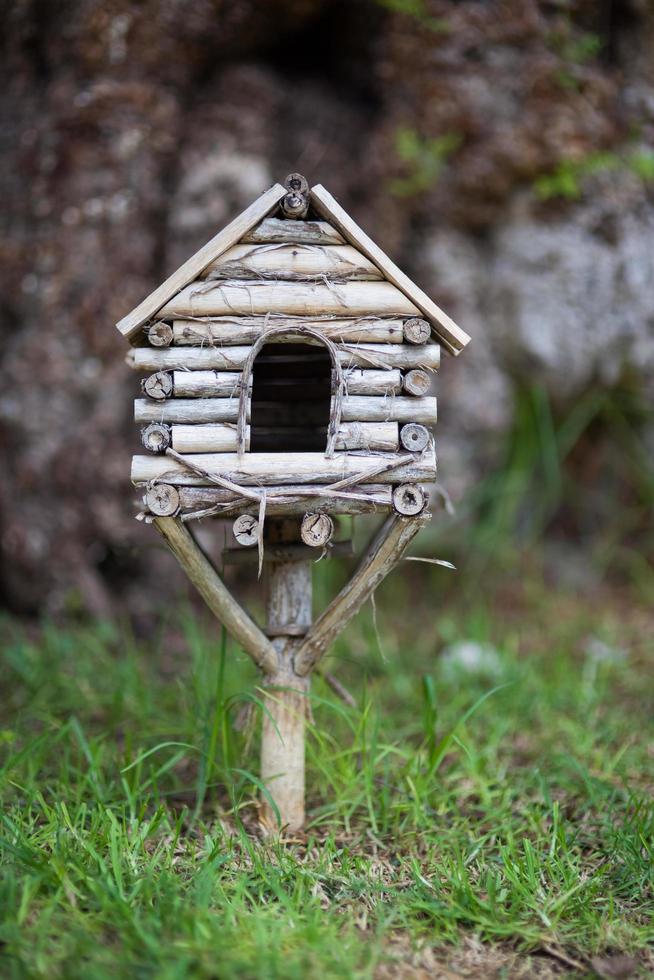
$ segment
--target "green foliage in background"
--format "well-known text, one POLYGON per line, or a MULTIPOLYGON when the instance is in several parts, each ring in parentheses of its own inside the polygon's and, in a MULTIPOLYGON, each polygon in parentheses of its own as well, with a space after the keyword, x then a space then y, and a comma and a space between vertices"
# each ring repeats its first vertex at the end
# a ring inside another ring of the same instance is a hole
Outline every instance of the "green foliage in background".
POLYGON ((579 199, 583 193, 585 181, 592 176, 613 171, 630 171, 645 182, 654 182, 654 151, 643 149, 626 154, 604 151, 598 151, 578 160, 562 160, 552 173, 540 176, 534 183, 535 194, 542 200, 548 200, 554 198, 579 199))
POLYGON ((430 189, 438 180, 448 160, 461 144, 462 140, 461 135, 454 133, 447 133, 437 137, 423 138, 411 127, 403 127, 397 130, 395 137, 395 151, 406 167, 406 176, 394 180, 389 183, 389 190, 394 194, 401 197, 409 197, 430 189))
POLYGON ((575 554, 592 579, 628 582, 646 602, 654 601, 654 568, 650 560, 654 550, 654 529, 650 518, 654 493, 654 464, 643 436, 652 411, 646 393, 626 377, 612 389, 602 384, 593 385, 573 404, 554 406, 542 385, 515 384, 512 425, 490 454, 486 473, 457 508, 456 516, 434 521, 419 538, 419 547, 466 566, 466 573, 454 588, 473 595, 484 585, 490 569, 500 569, 514 575, 522 554, 545 556, 558 544, 575 554))
MULTIPOLYGON (((488 586, 472 601, 442 603, 442 585, 451 572, 411 563, 381 588, 377 602, 381 652, 369 612, 363 613, 336 647, 329 667, 356 692, 356 709, 337 701, 318 678, 314 686, 308 750, 309 827, 306 840, 265 844, 255 834, 257 781, 256 680, 248 660, 191 614, 162 623, 162 639, 138 643, 125 631, 102 625, 26 632, 5 622, 2 632, 2 767, 0 968, 4 978, 264 978, 372 977, 381 964, 398 960, 399 976, 417 956, 448 964, 474 944, 476 969, 484 971, 485 957, 499 957, 507 977, 520 967, 529 976, 529 952, 577 961, 584 977, 592 959, 618 950, 634 958, 633 976, 651 976, 654 933, 654 808, 651 787, 654 716, 651 689, 642 678, 654 665, 654 653, 628 604, 595 603, 540 584, 536 573, 513 581, 513 601, 503 605, 488 586), (249 703, 256 714, 240 731, 236 723, 249 703)), ((323 599, 333 573, 320 562, 323 599)))
POLYGON ((407 16, 418 22, 420 26, 435 32, 446 32, 450 30, 450 26, 446 20, 442 18, 433 17, 429 12, 426 0, 377 0, 378 3, 389 11, 407 16))

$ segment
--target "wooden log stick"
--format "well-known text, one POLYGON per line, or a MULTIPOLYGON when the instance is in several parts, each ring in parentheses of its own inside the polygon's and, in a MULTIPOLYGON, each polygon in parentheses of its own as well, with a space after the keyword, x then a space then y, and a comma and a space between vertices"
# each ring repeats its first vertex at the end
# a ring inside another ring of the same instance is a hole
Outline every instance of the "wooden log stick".
POLYGON ((292 173, 286 178, 285 183, 288 192, 280 203, 280 210, 286 218, 294 220, 300 220, 305 218, 308 211, 309 203, 309 185, 303 175, 292 173))
POLYGON ((170 426, 164 424, 153 422, 141 430, 141 440, 144 448, 153 453, 163 453, 171 444, 171 431, 170 426))
POLYGON ((296 652, 294 663, 296 674, 307 676, 326 652, 328 648, 400 559, 416 534, 429 521, 429 515, 424 512, 416 516, 408 518, 394 515, 386 521, 375 537, 353 576, 317 620, 296 652))
MULTIPOLYGON (((269 317, 225 316, 207 320, 178 319, 172 323, 175 346, 202 346, 207 344, 236 346, 252 344, 268 331, 275 328, 285 328, 291 331, 297 328, 309 328, 318 331, 333 342, 356 343, 391 343, 402 344, 404 320, 397 318, 360 317, 346 318, 340 317, 322 318, 287 317, 278 315, 269 317)), ((286 338, 280 337, 276 343, 297 343, 298 337, 290 336, 286 338)), ((315 346, 321 343, 307 335, 302 341, 315 346)))
POLYGON ((259 520, 250 514, 243 514, 234 521, 232 528, 232 532, 235 539, 241 546, 248 547, 256 546, 258 542, 259 532, 259 520))
MULTIPOLYGON (((435 424, 437 416, 437 401, 436 397, 414 398, 395 396, 357 396, 348 394, 342 398, 341 417, 344 422, 401 422, 417 422, 430 425, 435 424)), ((135 399, 134 417, 137 423, 149 422, 199 424, 217 422, 233 422, 237 420, 238 400, 225 398, 189 399, 174 398, 161 402, 144 399, 135 399)), ((303 402, 300 408, 292 403, 283 403, 279 402, 255 402, 258 418, 265 419, 270 426, 283 425, 291 413, 306 425, 327 424, 324 408, 320 401, 313 405, 303 402)), ((384 433, 384 437, 391 435, 389 430, 384 433)))
POLYGON ((158 531, 162 534, 187 576, 200 593, 211 610, 250 657, 266 674, 271 675, 277 671, 279 662, 277 652, 264 634, 245 612, 231 594, 212 565, 188 530, 176 517, 157 517, 153 522, 158 531))
POLYGON ((171 325, 162 321, 160 321, 150 326, 147 330, 147 338, 151 346, 158 347, 169 347, 173 340, 173 331, 171 325))
MULTIPOLYGON (((324 398, 325 378, 313 378, 305 374, 300 378, 259 377, 257 385, 257 401, 276 400, 284 401, 293 397, 293 400, 324 398)), ((401 375, 399 370, 369 370, 358 368, 351 368, 343 372, 345 393, 349 395, 388 395, 401 393, 401 375)), ((202 372, 185 372, 186 376, 202 372)))
POLYGON ((280 209, 286 218, 291 219, 305 219, 309 206, 307 197, 292 191, 287 193, 280 203, 280 209))
POLYGON ((334 533, 334 522, 328 514, 324 513, 307 513, 303 518, 300 531, 302 540, 308 547, 325 547, 331 539, 334 533))
MULTIPOLYGON (((391 452, 397 452, 399 448, 399 426, 397 422, 365 422, 352 421, 341 423, 336 434, 335 449, 340 451, 349 450, 361 450, 391 452)), ((297 426, 273 426, 269 428, 257 427, 256 434, 258 440, 264 438, 271 447, 290 450, 306 448, 320 439, 326 445, 326 427, 322 429, 308 428, 297 426)), ((302 416, 305 421, 307 412, 302 411, 302 416)), ((211 448, 197 451, 216 451, 211 448)))
POLYGON ((430 425, 435 424, 437 419, 437 401, 436 397, 410 398, 398 396, 388 397, 356 396, 348 395, 343 398, 342 417, 343 421, 376 421, 419 422, 430 425))
POLYGON ((145 399, 136 399, 134 405, 134 418, 137 423, 150 422, 185 424, 229 422, 236 423, 238 415, 238 398, 186 399, 172 398, 162 402, 158 402, 145 399))
MULTIPOLYGON (((232 372, 242 370, 252 347, 246 346, 227 346, 223 347, 174 347, 166 349, 134 348, 129 351, 126 360, 134 370, 153 372, 161 370, 206 370, 210 369, 232 372)), ((408 369, 420 367, 426 370, 438 370, 440 363, 440 345, 431 343, 421 346, 387 344, 354 344, 339 345, 338 354, 339 361, 344 368, 355 367, 378 369, 408 369)))
MULTIPOLYGON (((292 544, 272 545, 266 544, 263 557, 264 565, 276 562, 300 562, 305 561, 316 562, 321 556, 310 546, 303 544, 292 544)), ((222 553, 222 559, 224 563, 239 566, 250 566, 257 563, 257 554, 251 550, 240 548, 225 548, 222 553)), ((350 540, 336 542, 330 541, 325 552, 324 558, 350 558, 354 556, 354 543, 350 540)), ((305 635, 308 630, 307 626, 297 635, 305 635)))
POLYGON ((431 326, 427 320, 419 318, 410 318, 404 322, 404 340, 408 343, 419 345, 427 343, 431 336, 431 326))
POLYGON ((147 489, 144 499, 144 502, 150 512, 157 516, 171 516, 177 513, 180 507, 180 498, 178 490, 174 487, 166 484, 155 484, 147 489))
MULTIPOLYGON (((387 511, 392 509, 392 487, 378 484, 366 484, 341 493, 326 493, 324 488, 308 485, 270 487, 267 491, 266 515, 283 516, 313 512, 326 512, 352 515, 387 511)), ((251 501, 243 501, 239 494, 219 487, 175 487, 164 484, 155 484, 146 492, 145 503, 153 513, 158 514, 158 506, 171 507, 170 513, 174 513, 179 507, 183 512, 192 513, 218 508, 241 508, 253 513, 258 512, 251 501), (166 495, 171 494, 171 504, 158 504, 159 491, 166 495)), ((160 516, 169 516, 167 511, 160 516)))
POLYGON ((430 438, 429 430, 425 426, 414 423, 410 423, 400 428, 400 441, 403 448, 410 452, 421 452, 426 449, 429 444, 430 438))
POLYGON ((167 399, 173 395, 173 378, 170 372, 161 371, 153 374, 146 378, 141 383, 142 392, 151 399, 159 401, 167 399))
POLYGON ((242 372, 236 372, 212 370, 208 371, 172 371, 174 396, 182 398, 225 397, 237 399, 240 393, 242 380, 242 372))
POLYGON ((406 516, 413 516, 418 514, 425 508, 427 501, 427 497, 424 490, 418 484, 403 484, 393 489, 393 505, 396 513, 406 516))
POLYGON ((261 759, 261 777, 269 796, 263 796, 261 802, 261 824, 264 832, 269 834, 284 829, 293 833, 303 827, 305 816, 304 788, 305 774, 305 729, 309 678, 298 678, 293 671, 293 652, 298 641, 292 638, 297 626, 304 630, 310 624, 312 613, 312 568, 310 562, 278 563, 267 566, 266 597, 267 627, 274 638, 272 642, 278 656, 280 665, 278 672, 267 680, 264 690, 264 710, 262 714, 261 759), (287 635, 279 635, 283 628, 287 635), (271 807, 270 796, 275 805, 271 807))
POLYGON ((404 391, 409 395, 419 397, 424 395, 429 391, 431 384, 431 376, 428 371, 420 369, 411 369, 404 375, 402 386, 404 391))
MULTIPOLYGON (((378 367, 408 369, 416 367, 435 371, 439 369, 441 358, 441 347, 437 344, 431 342, 422 346, 369 344, 347 345, 341 346, 339 350, 339 358, 342 365, 346 367, 351 366, 378 367)), ((168 353, 163 351, 159 354, 168 353)))
POLYGON ((304 316, 339 315, 416 316, 421 312, 398 288, 388 281, 352 281, 327 284, 323 282, 270 282, 255 280, 205 282, 198 280, 183 288, 158 311, 161 318, 176 318, 192 316, 251 315, 274 313, 304 316))
POLYGON ((357 367, 351 367, 343 371, 344 387, 347 396, 362 395, 386 395, 399 394, 402 387, 402 377, 399 369, 385 370, 366 369, 357 367))
POLYGON ((234 453, 212 454, 194 454, 181 458, 181 462, 174 458, 139 455, 133 457, 131 478, 134 484, 142 484, 157 480, 176 486, 208 486, 217 478, 226 479, 239 486, 281 486, 307 483, 334 485, 335 489, 347 489, 345 483, 352 481, 388 484, 433 482, 436 478, 436 455, 432 445, 424 453, 398 465, 398 455, 386 453, 369 454, 341 453, 327 459, 323 453, 248 453, 241 457, 234 453), (191 471, 184 463, 185 459, 206 472, 207 476, 191 471))
MULTIPOLYGON (((237 436, 235 423, 214 423, 207 425, 171 425, 171 444, 173 449, 180 453, 215 452, 237 452, 237 436)), ((246 452, 250 447, 250 426, 246 427, 246 452)))
POLYGON ((301 174, 297 172, 292 172, 285 177, 284 186, 290 191, 294 191, 305 196, 309 195, 309 184, 306 178, 301 174))
POLYGON ((290 221, 278 218, 271 217, 265 219, 240 239, 242 243, 261 243, 265 244, 280 243, 314 244, 323 245, 345 245, 345 238, 331 225, 325 221, 290 221))
POLYGON ((353 247, 345 245, 322 246, 314 245, 275 245, 238 244, 230 248, 204 271, 202 278, 206 280, 249 280, 266 279, 278 281, 292 281, 332 279, 342 281, 348 280, 377 281, 383 278, 377 267, 353 247))

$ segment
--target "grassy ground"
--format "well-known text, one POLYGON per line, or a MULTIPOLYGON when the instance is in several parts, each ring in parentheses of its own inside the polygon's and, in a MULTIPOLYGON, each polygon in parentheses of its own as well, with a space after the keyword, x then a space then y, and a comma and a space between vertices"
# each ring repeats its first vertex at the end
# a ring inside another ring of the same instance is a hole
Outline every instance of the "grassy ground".
POLYGON ((222 977, 469 977, 650 976, 654 971, 654 863, 652 625, 647 607, 622 598, 560 594, 531 574, 486 598, 437 609, 446 570, 414 565, 384 585, 377 599, 377 634, 369 611, 358 618, 339 645, 330 664, 357 695, 357 708, 349 708, 317 681, 308 754, 310 825, 305 838, 267 845, 256 836, 256 721, 255 679, 242 653, 222 643, 196 615, 170 616, 158 640, 139 644, 114 626, 45 627, 30 634, 8 622, 2 628, 4 696, 1 727, 3 763, 1 975, 5 977, 222 977), (415 602, 420 574, 431 584, 415 602))

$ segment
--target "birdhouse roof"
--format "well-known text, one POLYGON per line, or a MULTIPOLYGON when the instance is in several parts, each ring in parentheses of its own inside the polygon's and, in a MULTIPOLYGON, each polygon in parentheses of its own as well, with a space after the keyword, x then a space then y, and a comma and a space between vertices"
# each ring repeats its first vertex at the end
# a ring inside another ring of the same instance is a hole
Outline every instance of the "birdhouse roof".
MULTIPOLYGON (((427 319, 437 340, 451 353, 458 355, 471 338, 413 282, 394 263, 357 224, 322 185, 318 184, 310 190, 310 205, 314 212, 336 229, 347 243, 353 246, 377 267, 384 278, 401 292, 413 307, 427 319)), ((130 342, 135 339, 143 325, 153 318, 168 302, 187 286, 202 275, 205 270, 230 248, 238 243, 263 220, 274 212, 288 190, 280 184, 276 184, 258 198, 185 262, 167 279, 116 325, 118 329, 130 342)))

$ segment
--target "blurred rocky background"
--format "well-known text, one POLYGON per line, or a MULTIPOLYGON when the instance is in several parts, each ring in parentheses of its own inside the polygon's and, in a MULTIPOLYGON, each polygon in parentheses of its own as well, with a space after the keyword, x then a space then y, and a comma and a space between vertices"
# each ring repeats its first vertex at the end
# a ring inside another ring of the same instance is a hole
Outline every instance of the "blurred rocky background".
POLYGON ((460 0, 41 0, 13 0, 3 4, 2 167, 2 335, 0 540, 4 607, 19 613, 142 611, 179 585, 168 560, 158 557, 154 532, 134 522, 128 460, 139 443, 130 408, 138 383, 124 364, 125 345, 113 325, 200 244, 273 182, 295 169, 326 185, 373 236, 475 339, 460 360, 446 358, 439 382, 441 419, 438 445, 443 482, 459 507, 457 542, 476 527, 475 554, 507 543, 516 550, 547 543, 562 574, 641 574, 647 566, 652 499, 654 322, 654 6, 647 0, 460 0))

